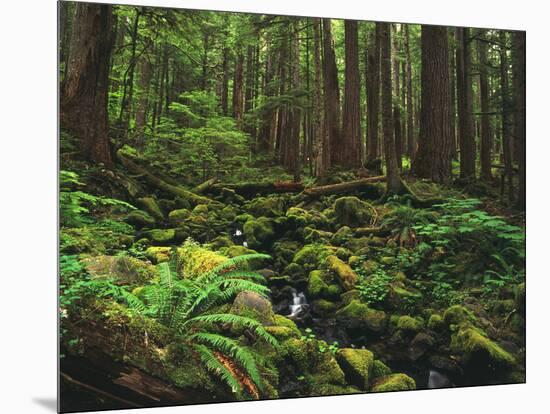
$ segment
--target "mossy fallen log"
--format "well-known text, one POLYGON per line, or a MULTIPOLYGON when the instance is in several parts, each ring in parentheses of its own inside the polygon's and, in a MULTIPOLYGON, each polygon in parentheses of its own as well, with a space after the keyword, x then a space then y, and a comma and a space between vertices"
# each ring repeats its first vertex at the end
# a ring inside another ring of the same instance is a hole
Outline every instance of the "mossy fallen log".
POLYGON ((214 177, 214 178, 209 179, 200 184, 193 189, 193 192, 197 194, 201 194, 203 193, 211 187, 218 182, 218 178, 214 177))
POLYGON ((326 195, 339 194, 344 194, 357 191, 372 191, 376 194, 379 196, 379 188, 373 184, 380 182, 384 182, 386 178, 385 176, 376 176, 372 177, 364 178, 357 180, 334 184, 308 188, 303 191, 303 194, 309 197, 318 197, 326 195))
POLYGON ((259 182, 254 183, 230 184, 221 183, 212 185, 207 191, 208 192, 216 193, 216 194, 220 193, 225 189, 229 189, 244 197, 252 197, 260 194, 281 193, 298 193, 304 191, 304 186, 302 183, 288 182, 259 182))
POLYGON ((175 197, 180 197, 190 201, 193 205, 204 204, 219 204, 219 203, 207 197, 196 194, 182 187, 172 184, 171 184, 152 173, 145 167, 140 165, 135 161, 131 159, 131 157, 119 150, 117 153, 117 158, 126 169, 135 174, 139 174, 147 183, 175 197))

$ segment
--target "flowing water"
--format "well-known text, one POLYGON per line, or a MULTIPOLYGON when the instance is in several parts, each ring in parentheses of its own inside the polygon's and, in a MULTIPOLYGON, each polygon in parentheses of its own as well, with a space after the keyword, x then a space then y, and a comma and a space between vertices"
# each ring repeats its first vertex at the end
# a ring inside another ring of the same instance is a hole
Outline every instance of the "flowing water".
POLYGON ((291 313, 287 316, 293 318, 294 317, 300 315, 300 314, 304 308, 305 305, 307 305, 307 300, 304 293, 303 292, 299 292, 295 289, 293 287, 292 292, 292 303, 289 307, 291 313))

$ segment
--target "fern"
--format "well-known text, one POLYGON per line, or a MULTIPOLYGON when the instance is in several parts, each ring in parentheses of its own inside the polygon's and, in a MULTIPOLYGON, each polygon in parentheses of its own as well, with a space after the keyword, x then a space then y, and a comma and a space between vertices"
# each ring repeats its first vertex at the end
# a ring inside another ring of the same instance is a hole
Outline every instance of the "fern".
POLYGON ((179 279, 168 263, 160 263, 158 267, 160 276, 158 280, 145 287, 141 299, 122 288, 109 283, 105 284, 103 294, 111 296, 126 303, 128 307, 141 317, 152 317, 173 330, 182 342, 196 351, 206 369, 230 387, 238 397, 246 390, 252 397, 257 398, 257 390, 263 390, 261 377, 259 371, 257 354, 243 346, 240 342, 221 333, 225 326, 231 327, 232 331, 245 329, 254 334, 257 339, 277 348, 279 343, 257 320, 227 313, 212 313, 214 307, 229 303, 242 291, 251 291, 266 297, 270 289, 260 283, 266 281, 258 273, 238 268, 252 260, 271 258, 264 254, 249 254, 229 259, 211 270, 192 279, 179 279), (253 387, 249 388, 251 380, 253 387))

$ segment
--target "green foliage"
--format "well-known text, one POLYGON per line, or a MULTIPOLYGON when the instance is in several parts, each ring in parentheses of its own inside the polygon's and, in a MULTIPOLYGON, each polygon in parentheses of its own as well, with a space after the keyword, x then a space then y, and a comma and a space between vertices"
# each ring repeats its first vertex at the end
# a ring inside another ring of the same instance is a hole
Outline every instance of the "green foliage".
POLYGON ((398 242, 399 246, 414 247, 418 242, 415 230, 415 226, 422 225, 427 225, 435 220, 436 213, 423 209, 416 209, 412 207, 410 200, 407 200, 407 204, 403 205, 396 201, 396 196, 393 196, 387 204, 386 202, 386 207, 390 207, 393 209, 383 217, 381 221, 381 226, 390 229, 392 239, 398 242))
POLYGON ((390 285, 392 278, 384 269, 378 268, 369 276, 361 280, 361 282, 356 286, 359 291, 362 302, 375 307, 381 305, 384 301, 390 289, 390 285))
POLYGON ((267 257, 265 255, 251 254, 230 259, 218 266, 194 279, 180 279, 167 262, 158 265, 160 277, 158 281, 154 281, 143 288, 143 299, 107 281, 100 296, 110 296, 125 303, 136 316, 153 318, 171 329, 178 337, 180 343, 196 352, 207 369, 227 384, 238 397, 242 397, 244 392, 243 383, 235 373, 221 362, 225 358, 229 359, 246 374, 259 390, 263 390, 264 385, 261 378, 258 355, 229 335, 246 330, 272 346, 277 347, 278 343, 257 320, 228 313, 217 313, 217 308, 230 302, 239 292, 252 291, 265 296, 269 290, 261 284, 262 276, 253 272, 239 270, 239 266, 249 261, 267 257), (231 326, 230 332, 225 332, 224 327, 231 326))

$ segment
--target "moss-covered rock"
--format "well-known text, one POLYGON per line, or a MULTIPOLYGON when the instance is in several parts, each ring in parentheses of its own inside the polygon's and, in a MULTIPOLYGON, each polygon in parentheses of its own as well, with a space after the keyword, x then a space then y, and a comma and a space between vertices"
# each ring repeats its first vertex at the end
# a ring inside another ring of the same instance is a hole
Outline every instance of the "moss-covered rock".
POLYGON ((371 376, 374 361, 374 357, 371 351, 364 349, 343 348, 339 350, 336 356, 338 362, 345 374, 348 382, 363 390, 367 390, 371 376))
POLYGON ((375 211, 371 204, 363 201, 356 197, 353 196, 339 197, 334 203, 334 212, 336 221, 340 224, 351 227, 368 226, 370 225, 375 215, 375 211))
POLYGON ((233 245, 223 248, 220 249, 220 253, 224 254, 223 255, 231 258, 247 254, 251 254, 256 253, 256 251, 240 245, 233 245))
POLYGON ((415 333, 421 330, 424 326, 424 321, 419 317, 412 317, 408 315, 404 315, 397 318, 396 328, 400 330, 404 331, 408 333, 415 333))
POLYGON ((403 373, 399 373, 397 374, 392 374, 379 378, 372 383, 371 392, 377 392, 400 391, 412 390, 416 389, 416 385, 415 380, 403 373))
POLYGON ((356 300, 359 301, 360 299, 360 293, 356 288, 352 290, 341 293, 340 297, 341 301, 344 305, 348 305, 352 300, 356 300))
POLYGON ((347 291, 355 288, 358 280, 358 276, 357 275, 348 264, 347 264, 334 255, 329 255, 326 260, 329 268, 337 277, 343 289, 347 291))
POLYGON ((198 204, 193 208, 192 213, 194 215, 208 215, 209 209, 207 205, 205 204, 198 204))
POLYGON ((334 302, 324 299, 318 299, 313 301, 312 302, 312 308, 315 314, 323 316, 326 316, 333 315, 337 308, 337 306, 334 302))
POLYGON ((293 262, 300 265, 305 271, 310 272, 310 271, 322 268, 328 255, 330 251, 326 246, 317 244, 313 244, 304 246, 293 256, 293 262))
POLYGON ((310 227, 305 227, 303 233, 305 242, 309 244, 318 243, 328 243, 332 237, 333 233, 326 231, 320 230, 310 227))
POLYGON ((444 322, 449 326, 452 325, 459 325, 465 323, 475 323, 476 319, 475 315, 468 309, 463 306, 459 305, 454 305, 446 309, 443 315, 444 322))
POLYGON ((409 309, 413 308, 420 304, 422 298, 422 294, 420 292, 410 288, 405 287, 403 283, 399 282, 395 282, 391 284, 385 300, 387 307, 392 310, 409 309))
POLYGON ((153 244, 158 245, 163 245, 170 244, 174 240, 176 233, 176 229, 153 229, 145 233, 145 235, 153 244))
POLYGON ((275 233, 272 220, 266 217, 261 217, 257 219, 250 219, 244 224, 243 229, 246 239, 250 247, 254 249, 264 248, 275 238, 275 233))
POLYGON ((315 210, 306 210, 301 208, 295 207, 291 207, 286 211, 285 215, 288 219, 289 224, 295 227, 304 227, 309 226, 313 228, 326 228, 328 225, 328 220, 326 216, 320 212, 315 210))
POLYGON ((238 210, 234 207, 229 205, 227 206, 226 206, 219 212, 219 216, 223 219, 227 221, 234 221, 234 220, 238 214, 238 210))
POLYGON ((356 237, 352 238, 348 241, 346 245, 350 250, 356 254, 363 255, 370 253, 370 238, 364 236, 362 237, 356 237))
POLYGON ((342 226, 334 233, 331 239, 332 244, 339 246, 343 246, 344 245, 354 238, 354 236, 353 232, 349 226, 342 226))
POLYGON ((234 244, 230 237, 225 235, 220 235, 214 239, 209 243, 208 244, 211 249, 216 250, 233 246, 234 244))
POLYGON ((336 312, 336 318, 346 325, 353 327, 365 328, 373 332, 380 333, 384 331, 387 321, 386 313, 384 311, 376 310, 369 308, 368 305, 361 303, 359 300, 353 299, 345 306, 336 312))
POLYGON ((390 368, 380 360, 374 360, 372 369, 371 374, 371 380, 372 380, 385 376, 390 375, 392 372, 390 368))
POLYGON ((176 249, 177 263, 177 270, 179 275, 184 278, 195 278, 200 275, 211 270, 215 267, 226 261, 227 257, 203 247, 195 243, 185 243, 183 246, 176 249))
POLYGON ((462 326, 457 332, 452 335, 451 340, 451 350, 456 354, 460 355, 464 363, 474 363, 477 367, 482 366, 486 366, 490 368, 501 368, 510 367, 514 365, 516 361, 513 355, 506 351, 496 343, 487 337, 485 333, 481 330, 472 326, 462 326))
POLYGON ((266 331, 272 335, 277 339, 281 341, 291 338, 301 338, 301 332, 293 321, 281 315, 275 314, 273 321, 274 325, 270 326, 266 326, 266 331))
POLYGON ((148 213, 156 220, 160 222, 164 220, 164 215, 161 209, 156 200, 152 197, 144 197, 136 200, 136 203, 140 208, 148 213))
POLYGON ((113 279, 114 283, 121 285, 142 285, 148 282, 159 274, 155 267, 136 258, 125 256, 98 256, 89 258, 82 261, 91 277, 95 279, 113 279))
POLYGON ((152 227, 155 223, 155 219, 151 215, 146 212, 142 210, 132 210, 126 217, 124 221, 129 224, 134 226, 140 229, 144 227, 152 227))
POLYGON ((255 216, 277 217, 284 215, 286 208, 286 197, 282 196, 272 195, 274 196, 261 197, 257 197, 253 199, 245 204, 244 209, 249 213, 255 216))
POLYGON ((434 331, 439 331, 444 327, 445 323, 441 315, 437 314, 432 314, 429 318, 427 324, 428 328, 434 331))
POLYGON ((169 261, 170 259, 171 248, 162 246, 152 246, 147 248, 145 252, 145 256, 155 264, 169 261))
POLYGON ((255 292, 249 291, 245 291, 239 293, 235 299, 231 308, 231 313, 242 316, 248 317, 257 320, 265 325, 275 325, 275 315, 273 311, 272 306, 269 300, 255 292))
POLYGON ((168 216, 170 223, 175 224, 173 225, 178 225, 184 222, 189 218, 191 214, 190 210, 183 208, 185 209, 179 209, 171 211, 168 215, 168 216))
POLYGON ((309 274, 307 290, 308 296, 313 299, 315 298, 319 298, 328 296, 328 291, 329 285, 333 279, 331 274, 325 271, 321 270, 312 270, 309 274))

